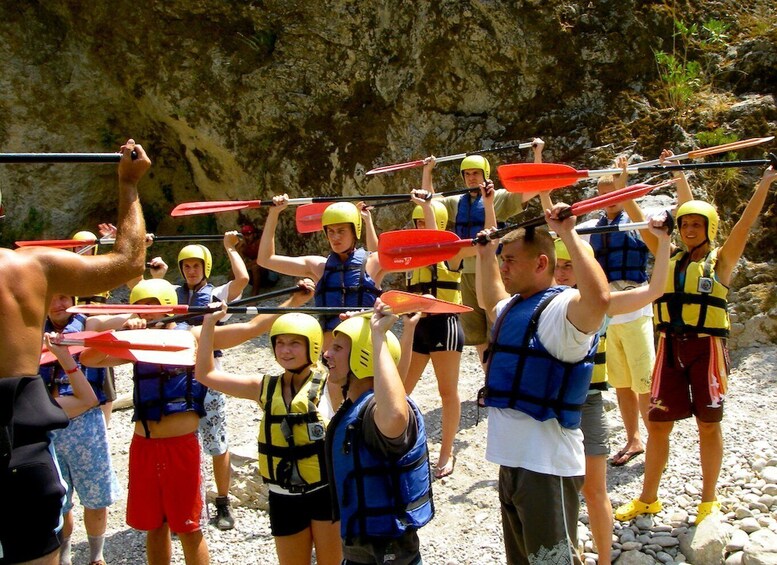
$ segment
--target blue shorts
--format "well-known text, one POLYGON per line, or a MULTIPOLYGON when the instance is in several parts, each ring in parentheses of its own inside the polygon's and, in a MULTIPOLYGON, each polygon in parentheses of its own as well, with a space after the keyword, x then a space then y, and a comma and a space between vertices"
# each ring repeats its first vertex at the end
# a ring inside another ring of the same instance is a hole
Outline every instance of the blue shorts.
POLYGON ((208 388, 204 403, 206 415, 200 419, 199 428, 199 434, 202 444, 204 452, 211 457, 221 455, 227 452, 228 448, 227 432, 226 409, 226 399, 224 394, 218 391, 208 388))
POLYGON ((73 492, 77 492, 83 506, 90 509, 101 509, 109 506, 118 499, 120 493, 117 476, 112 466, 106 428, 103 413, 98 406, 71 420, 67 429, 53 431, 53 441, 63 477, 67 486, 67 498, 64 509, 65 513, 73 508, 73 492))

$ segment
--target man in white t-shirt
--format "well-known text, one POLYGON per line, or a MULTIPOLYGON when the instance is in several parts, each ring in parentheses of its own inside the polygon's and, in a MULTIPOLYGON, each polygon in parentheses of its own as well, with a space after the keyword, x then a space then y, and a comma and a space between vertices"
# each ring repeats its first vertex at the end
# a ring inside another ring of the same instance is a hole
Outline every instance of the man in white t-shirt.
POLYGON ((578 288, 553 287, 555 254, 553 240, 545 230, 515 230, 501 240, 501 267, 496 259, 497 242, 478 247, 476 284, 478 301, 494 324, 486 376, 485 403, 490 407, 486 459, 500 465, 499 490, 506 555, 509 563, 545 562, 552 557, 558 563, 579 563, 576 527, 579 509, 579 493, 585 471, 585 462, 580 424, 580 412, 590 381, 598 331, 608 306, 609 292, 606 278, 596 260, 582 249, 580 237, 574 232, 575 216, 558 221, 560 211, 568 206, 558 203, 546 216, 549 227, 558 234, 567 246, 578 277, 578 288))

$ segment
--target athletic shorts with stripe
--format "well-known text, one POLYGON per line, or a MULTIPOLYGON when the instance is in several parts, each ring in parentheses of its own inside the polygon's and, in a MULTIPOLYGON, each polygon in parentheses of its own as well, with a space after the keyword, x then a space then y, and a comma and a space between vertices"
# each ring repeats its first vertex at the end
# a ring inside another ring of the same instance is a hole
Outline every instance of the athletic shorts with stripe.
POLYGON ((723 404, 727 389, 727 380, 730 364, 725 342, 722 338, 707 336, 681 336, 667 335, 662 332, 659 337, 657 357, 653 378, 648 416, 650 421, 674 421, 696 416, 700 421, 712 423, 721 422, 723 415, 723 404))
POLYGON ((435 352, 448 351, 462 352, 464 344, 464 335, 458 314, 439 314, 425 316, 420 319, 415 329, 412 348, 413 352, 425 355, 435 352))

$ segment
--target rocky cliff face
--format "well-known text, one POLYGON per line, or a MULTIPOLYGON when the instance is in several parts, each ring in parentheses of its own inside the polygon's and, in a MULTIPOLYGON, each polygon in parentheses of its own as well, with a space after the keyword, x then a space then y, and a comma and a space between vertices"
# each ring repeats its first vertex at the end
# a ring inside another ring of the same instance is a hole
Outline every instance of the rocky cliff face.
MULTIPOLYGON (((545 159, 589 169, 608 165, 617 152, 627 151, 652 159, 664 146, 684 151, 700 145, 699 132, 722 131, 745 139, 777 132, 777 30, 772 2, 690 1, 521 1, 357 2, 348 0, 223 2, 209 0, 153 1, 141 5, 51 1, 0 4, 0 55, 4 63, 0 83, 0 151, 110 151, 131 135, 146 146, 155 164, 141 194, 150 230, 160 233, 212 232, 237 225, 237 214, 173 219, 168 214, 176 203, 193 200, 268 198, 284 191, 294 196, 404 192, 420 184, 419 169, 370 178, 363 173, 374 166, 437 154, 456 153, 539 136, 547 140, 545 159), (656 51, 674 52, 683 63, 697 61, 702 68, 701 78, 685 77, 694 90, 681 105, 667 93, 668 74, 656 64, 656 51), (711 31, 704 26, 712 20, 724 23, 711 31)), ((7 214, 2 239, 64 236, 115 216, 113 167, 96 165, 13 166, 0 167, 7 214)), ((724 234, 744 205, 759 171, 743 171, 741 175, 700 174, 694 184, 701 197, 714 199, 724 215, 724 234)), ((745 254, 752 262, 770 261, 777 231, 773 196, 745 254)), ((289 214, 278 245, 299 253, 321 250, 322 239, 295 235, 289 214)), ((391 229, 406 220, 407 206, 377 212, 378 229, 391 229)), ((435 179, 441 189, 457 185, 457 166, 441 165, 435 179)), ((492 160, 494 165, 528 159, 525 153, 505 153, 492 160)), ((569 201, 586 193, 581 185, 558 194, 569 201)), ((745 159, 764 155, 760 148, 740 153, 745 159)), ((261 223, 262 211, 246 214, 261 223)))

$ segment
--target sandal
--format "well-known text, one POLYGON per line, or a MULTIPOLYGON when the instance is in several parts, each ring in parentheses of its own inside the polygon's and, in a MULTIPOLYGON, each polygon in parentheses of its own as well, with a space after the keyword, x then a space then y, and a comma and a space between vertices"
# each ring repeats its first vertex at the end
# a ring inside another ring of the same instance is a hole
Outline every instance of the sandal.
POLYGON ((628 503, 618 507, 614 515, 615 519, 622 521, 629 521, 643 514, 656 514, 662 510, 662 502, 658 499, 652 503, 645 503, 638 499, 634 499, 628 503))
POLYGON ((697 516, 694 525, 697 526, 706 518, 711 515, 719 513, 721 506, 720 502, 716 501, 712 501, 710 502, 703 502, 699 504, 697 511, 697 516))

